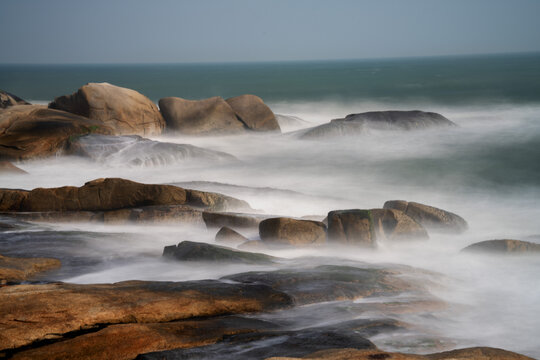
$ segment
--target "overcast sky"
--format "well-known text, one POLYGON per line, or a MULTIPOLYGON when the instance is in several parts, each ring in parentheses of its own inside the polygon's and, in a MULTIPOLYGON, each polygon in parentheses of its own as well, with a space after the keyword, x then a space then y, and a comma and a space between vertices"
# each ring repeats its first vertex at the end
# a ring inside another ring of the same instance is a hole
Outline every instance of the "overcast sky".
POLYGON ((151 0, 2 0, 0 7, 0 63, 149 63, 256 61, 371 58, 519 52, 540 51, 540 0, 263 0, 151 0))

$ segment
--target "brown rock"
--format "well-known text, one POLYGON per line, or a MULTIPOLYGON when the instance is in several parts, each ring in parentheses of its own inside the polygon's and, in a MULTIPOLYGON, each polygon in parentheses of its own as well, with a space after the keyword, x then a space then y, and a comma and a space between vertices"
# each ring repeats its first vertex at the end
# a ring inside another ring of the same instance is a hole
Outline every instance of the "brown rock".
POLYGON ((306 220, 298 220, 290 218, 280 217, 278 218, 272 218, 264 220, 259 224, 259 233, 262 241, 268 244, 285 245, 318 245, 326 243, 326 226, 321 222, 306 220))
POLYGON ((418 203, 400 200, 386 201, 383 207, 386 209, 393 209, 400 210, 430 231, 439 231, 457 233, 461 233, 467 230, 468 226, 467 222, 463 218, 456 214, 434 207, 418 203))
POLYGON ((217 232, 215 237, 215 241, 219 243, 223 242, 224 243, 242 243, 248 240, 247 239, 247 238, 242 235, 234 230, 228 227, 224 226, 217 232))
POLYGON ((354 209, 352 210, 342 210, 332 211, 328 213, 328 241, 351 245, 360 245, 370 247, 376 247, 376 238, 372 215, 370 210, 364 210, 354 209))
POLYGON ((508 254, 540 253, 540 244, 517 240, 505 239, 500 240, 489 240, 475 243, 466 247, 461 251, 472 252, 485 253, 508 254))
POLYGON ((72 138, 91 133, 111 134, 112 129, 100 122, 62 111, 49 109, 39 105, 19 105, 10 107, 0 112, 0 159, 19 160, 51 156, 64 152, 72 138))
POLYGON ((8 161, 0 161, 0 174, 28 174, 27 172, 19 168, 8 161))
POLYGON ((247 128, 257 131, 281 131, 277 120, 274 114, 268 106, 264 103, 262 99, 254 95, 247 94, 227 99, 226 101, 234 111, 242 123, 244 123, 247 128))
POLYGON ((61 267, 61 264, 59 260, 50 258, 21 258, 7 257, 0 255, 0 281, 4 280, 7 282, 18 282, 28 280, 40 273, 61 267))
MULTIPOLYGON (((202 217, 202 211, 185 205, 159 205, 157 206, 148 206, 133 208, 108 211, 104 212, 102 217, 105 223, 116 224, 120 224, 128 222, 145 223, 178 223, 205 226, 202 217)), ((100 221, 99 216, 95 220, 100 221)))
POLYGON ((218 281, 207 280, 180 283, 131 281, 112 284, 82 285, 60 283, 43 285, 17 285, 0 288, 0 351, 19 348, 48 338, 53 334, 57 338, 74 331, 112 324, 145 323, 168 322, 195 317, 205 317, 229 314, 266 311, 290 307, 293 303, 289 296, 264 285, 223 283, 218 281))
POLYGON ((82 86, 75 94, 58 97, 49 104, 49 108, 62 110, 95 120, 113 129, 116 135, 160 135, 165 126, 165 122, 157 107, 150 99, 136 91, 112 85, 108 83, 90 83, 82 86))
POLYGON ((2 90, 0 90, 0 109, 4 109, 11 106, 18 105, 30 105, 29 103, 22 99, 14 95, 9 93, 2 90))
POLYGON ((244 125, 237 118, 234 111, 225 100, 220 97, 214 97, 202 100, 187 100, 176 97, 168 97, 159 100, 159 106, 167 125, 167 130, 177 131, 186 134, 195 135, 219 133, 236 133, 245 131, 244 125))
POLYGON ((427 232, 421 225, 402 211, 393 209, 370 209, 375 228, 375 232, 378 239, 398 240, 417 239, 429 239, 427 232))

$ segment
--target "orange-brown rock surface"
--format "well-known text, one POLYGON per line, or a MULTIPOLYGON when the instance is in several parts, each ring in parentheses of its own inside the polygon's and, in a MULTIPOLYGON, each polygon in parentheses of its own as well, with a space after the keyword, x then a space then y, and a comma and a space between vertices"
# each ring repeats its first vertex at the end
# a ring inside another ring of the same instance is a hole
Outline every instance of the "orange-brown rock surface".
POLYGON ((238 118, 248 129, 258 131, 280 131, 279 124, 273 112, 263 101, 260 97, 250 94, 246 94, 226 99, 227 102, 236 114, 238 118))
POLYGON ((326 243, 326 227, 322 222, 307 220, 300 220, 283 217, 273 218, 263 220, 259 225, 259 233, 262 241, 268 244, 281 245, 292 245, 296 246, 309 245, 320 245, 326 243))
POLYGON ((422 225, 421 225, 402 211, 394 209, 371 209, 370 211, 373 219, 376 236, 380 239, 395 240, 418 239, 428 239, 429 237, 427 232, 422 225))
POLYGON ((29 103, 22 99, 18 97, 17 96, 2 90, 0 90, 0 109, 3 109, 11 106, 18 105, 29 105, 29 103))
POLYGON ((39 273, 58 268, 62 265, 59 260, 50 258, 32 258, 12 257, 8 257, 0 255, 0 283, 5 282, 16 282, 28 280, 39 273))

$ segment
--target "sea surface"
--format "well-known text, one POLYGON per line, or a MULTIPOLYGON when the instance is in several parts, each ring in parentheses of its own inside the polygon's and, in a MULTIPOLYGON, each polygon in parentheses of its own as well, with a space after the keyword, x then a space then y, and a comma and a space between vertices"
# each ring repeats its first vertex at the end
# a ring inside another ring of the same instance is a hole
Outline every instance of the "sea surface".
MULTIPOLYGON (((194 100, 218 95, 225 98, 251 92, 263 98, 275 113, 296 118, 282 125, 283 134, 261 134, 204 138, 164 135, 153 140, 185 143, 233 154, 240 162, 166 161, 150 164, 144 161, 146 154, 121 154, 96 160, 62 157, 16 164, 30 174, 26 176, 0 175, 0 187, 25 189, 80 184, 99 177, 121 177, 148 183, 190 184, 194 188, 225 193, 248 201, 252 207, 269 214, 290 216, 325 215, 329 210, 381 207, 386 200, 402 199, 436 206, 456 213, 467 219, 470 229, 460 236, 432 234, 429 241, 400 244, 382 243, 376 252, 304 249, 270 251, 274 255, 290 258, 306 257, 352 261, 409 265, 443 274, 441 283, 431 289, 434 295, 452 304, 446 312, 413 318, 403 315, 403 320, 423 325, 425 333, 447 339, 456 346, 494 346, 540 358, 540 257, 498 258, 460 254, 462 248, 475 242, 492 239, 518 239, 540 243, 540 54, 513 55, 271 63, 119 65, 0 65, 0 88, 32 102, 45 104, 58 96, 71 93, 87 82, 106 82, 134 89, 156 102, 163 97, 176 96, 194 100), (421 110, 439 112, 460 126, 454 128, 407 132, 373 132, 359 136, 336 139, 300 140, 293 132, 354 113, 375 110, 421 110), (140 158, 140 166, 130 160, 140 158)), ((251 269, 244 266, 185 266, 161 261, 162 247, 186 240, 214 242, 214 232, 180 225, 154 226, 114 226, 60 223, 39 225, 31 229, 0 234, 0 251, 5 255, 59 256, 67 266, 53 279, 81 283, 112 282, 132 279, 151 280, 180 280, 214 278, 251 269)), ((434 352, 412 340, 372 339, 382 348, 401 351, 434 352)), ((318 316, 332 324, 332 310, 327 310, 318 316)))

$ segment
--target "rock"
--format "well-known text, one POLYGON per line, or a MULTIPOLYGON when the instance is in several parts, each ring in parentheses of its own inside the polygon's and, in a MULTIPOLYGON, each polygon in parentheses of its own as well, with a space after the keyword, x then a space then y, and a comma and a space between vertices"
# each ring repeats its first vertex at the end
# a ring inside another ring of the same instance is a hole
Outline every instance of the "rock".
POLYGON ((293 131, 313 126, 313 124, 298 117, 289 115, 275 114, 276 120, 277 120, 281 130, 284 132, 289 131, 293 131))
POLYGON ((359 245, 369 247, 376 247, 376 240, 375 229, 372 216, 370 210, 362 210, 355 209, 351 210, 339 210, 328 212, 328 241, 333 242, 350 245, 359 245))
POLYGON ((19 160, 52 156, 63 153, 69 144, 69 140, 80 136, 92 133, 108 134, 112 133, 112 129, 100 122, 62 111, 49 109, 39 105, 16 105, 0 111, 0 159, 19 160))
POLYGON ((163 256, 169 258, 184 261, 227 262, 253 264, 268 264, 273 263, 276 258, 264 254, 241 251, 225 247, 203 243, 188 241, 184 241, 175 246, 166 246, 164 249, 163 256))
POLYGON ((222 161, 238 161, 235 157, 226 153, 202 148, 187 144, 180 144, 154 141, 134 135, 129 136, 86 135, 75 139, 71 142, 68 150, 69 154, 86 157, 96 161, 114 163, 121 165, 129 164, 135 166, 157 166, 177 163, 187 161, 198 161, 203 160, 208 162, 213 161, 217 162, 222 161))
POLYGON ((50 258, 19 258, 21 257, 14 258, 0 255, 0 281, 4 280, 6 282, 19 282, 28 280, 40 273, 58 268, 62 265, 59 260, 50 258))
POLYGON ((27 172, 19 168, 8 161, 0 161, 0 175, 3 174, 28 174, 27 172))
POLYGON ((394 209, 402 211, 407 215, 419 223, 429 231, 434 231, 454 233, 462 233, 468 229, 468 224, 463 218, 458 215, 451 212, 434 207, 414 202, 409 202, 401 200, 386 201, 383 207, 386 209, 394 209))
POLYGON ((0 288, 0 351, 17 349, 50 338, 51 334, 57 339, 69 338, 70 333, 99 326, 136 323, 163 323, 192 318, 266 311, 286 308, 292 306, 292 298, 265 285, 224 283, 219 281, 206 280, 185 282, 156 282, 130 281, 113 284, 80 285, 63 283, 40 285, 17 285, 0 288))
POLYGON ((223 195, 192 190, 166 185, 143 184, 119 178, 94 179, 81 187, 68 186, 57 188, 38 188, 31 191, 21 190, 0 189, 0 211, 7 212, 13 212, 98 211, 105 211, 148 206, 165 205, 187 205, 198 208, 217 210, 239 208, 244 209, 249 206, 246 202, 223 195))
POLYGON ((254 95, 246 94, 230 98, 229 97, 226 101, 235 113, 238 118, 248 129, 258 131, 281 131, 277 120, 274 114, 268 106, 264 103, 262 99, 254 95))
POLYGON ((445 127, 456 126, 455 124, 440 114, 430 112, 416 111, 376 111, 347 115, 345 118, 332 120, 330 123, 325 124, 309 129, 303 133, 300 137, 309 139, 316 138, 344 136, 353 136, 363 134, 367 132, 371 129, 378 130, 411 130, 426 129, 436 127, 445 127))
POLYGON ((268 244, 283 245, 318 245, 326 243, 326 226, 321 222, 306 220, 298 220, 290 218, 280 217, 278 218, 272 218, 264 220, 259 224, 259 233, 262 241, 268 244))
POLYGON ((429 239, 427 231, 417 222, 402 211, 394 209, 371 209, 370 211, 374 222, 376 237, 379 239, 397 240, 418 239, 429 239))
POLYGON ((540 244, 517 240, 505 239, 500 240, 489 240, 476 243, 468 246, 461 250, 467 252, 487 253, 502 254, 513 254, 536 253, 540 253, 540 244))
POLYGON ((268 246, 262 241, 260 240, 248 240, 241 244, 236 247, 241 250, 254 251, 261 251, 268 250, 268 246))
POLYGON ((49 108, 62 110, 88 118, 104 124, 113 129, 115 135, 160 135, 165 126, 165 122, 157 107, 150 99, 136 91, 129 89, 112 85, 108 83, 90 83, 83 86, 75 93, 59 97, 49 104, 49 108))
POLYGON ((194 135, 198 135, 222 133, 241 133, 245 131, 244 124, 238 120, 235 113, 228 103, 220 97, 214 97, 202 100, 187 100, 176 97, 168 97, 159 100, 159 107, 167 125, 167 130, 176 131, 185 134, 194 135))
POLYGON ((257 229, 260 222, 267 216, 252 214, 230 213, 216 212, 212 212, 205 211, 203 214, 203 219, 208 229, 220 228, 224 226, 230 227, 230 228, 235 230, 250 229, 257 229))
POLYGON ((217 232, 215 237, 215 241, 221 243, 221 242, 226 243, 243 243, 248 240, 248 239, 239 233, 232 229, 226 226, 224 226, 217 232))
POLYGON ((20 105, 29 105, 31 104, 22 99, 14 95, 4 91, 0 89, 0 109, 4 109, 11 106, 20 105))

